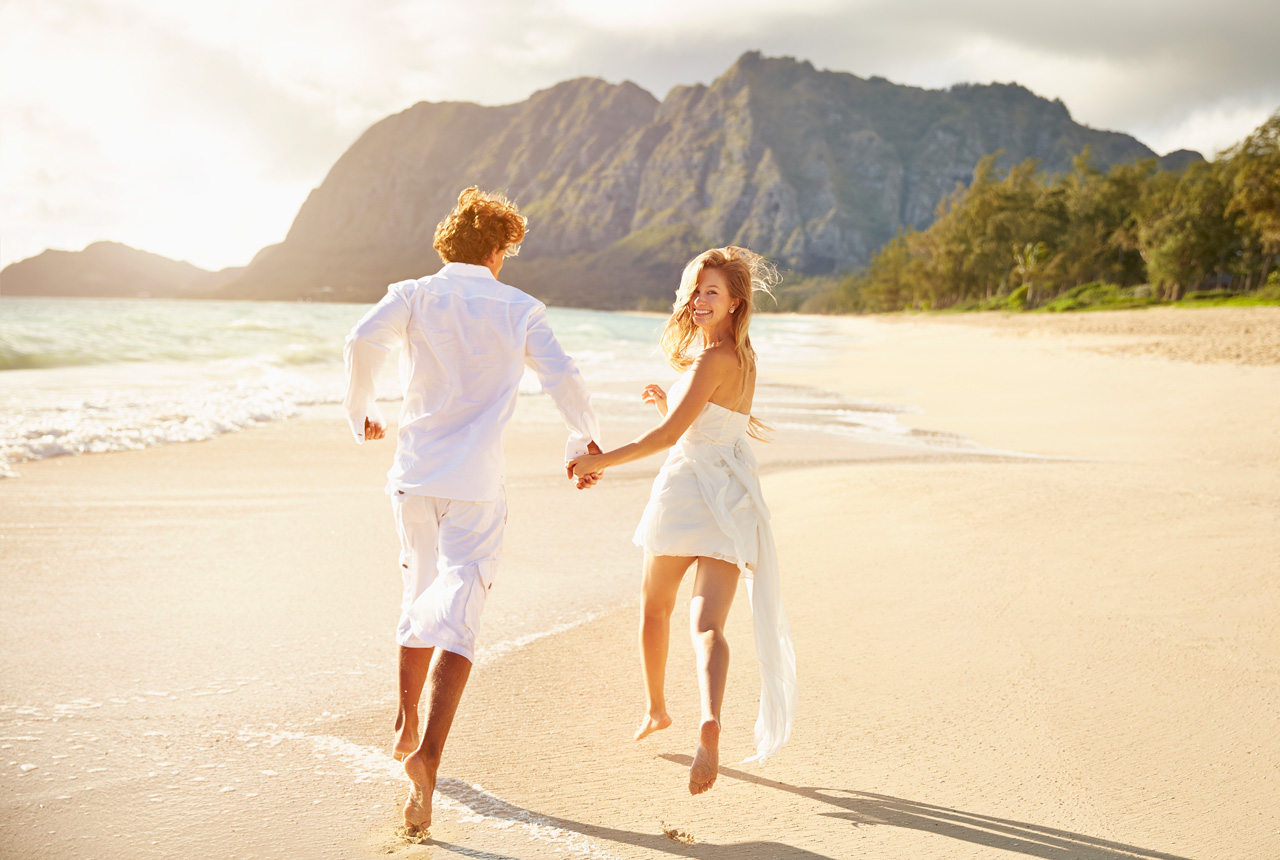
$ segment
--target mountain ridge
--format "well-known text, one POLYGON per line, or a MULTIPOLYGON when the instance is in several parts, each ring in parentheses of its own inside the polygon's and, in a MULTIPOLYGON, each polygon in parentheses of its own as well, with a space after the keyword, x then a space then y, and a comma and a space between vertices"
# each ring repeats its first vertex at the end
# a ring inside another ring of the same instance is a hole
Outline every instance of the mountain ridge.
MULTIPOLYGON (((676 86, 661 101, 634 83, 576 77, 536 92, 522 102, 489 107, 466 102, 420 102, 372 125, 347 149, 302 204, 283 242, 262 249, 243 270, 218 279, 213 290, 226 298, 373 300, 393 281, 427 274, 439 266, 430 237, 462 188, 472 184, 508 193, 531 220, 527 240, 504 274, 547 302, 600 307, 633 307, 669 296, 684 260, 703 247, 733 243, 752 247, 796 274, 819 275, 856 269, 902 228, 928 226, 942 197, 970 179, 980 157, 1001 150, 1002 166, 1038 157, 1047 172, 1063 172, 1086 145, 1099 166, 1157 156, 1125 133, 1094 130, 1076 123, 1063 103, 1042 98, 1019 84, 960 85, 933 91, 814 67, 808 62, 747 52, 711 84, 676 86)), ((1169 166, 1183 166, 1199 154, 1171 153, 1169 166)))
POLYGON ((0 296, 90 297, 95 298, 161 298, 211 298, 217 296, 219 286, 239 276, 245 267, 234 267, 212 272, 188 263, 148 252, 117 242, 98 241, 79 251, 48 249, 35 256, 10 264, 0 274, 0 296))

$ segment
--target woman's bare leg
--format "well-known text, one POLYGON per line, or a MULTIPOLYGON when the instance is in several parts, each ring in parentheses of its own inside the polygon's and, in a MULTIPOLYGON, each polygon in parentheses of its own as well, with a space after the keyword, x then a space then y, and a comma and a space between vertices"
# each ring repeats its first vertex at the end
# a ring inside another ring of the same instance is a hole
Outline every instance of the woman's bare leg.
POLYGON ((646 713, 634 735, 636 741, 671 725, 671 720, 665 708, 665 670, 668 654, 670 617, 673 611, 679 586, 683 576, 695 559, 690 557, 660 556, 646 554, 642 582, 642 610, 639 636, 642 668, 647 700, 646 713))
POLYGON ((720 715, 729 664, 729 647, 723 631, 736 589, 739 571, 735 564, 715 559, 699 557, 690 610, 691 634, 696 654, 701 707, 701 718, 699 744, 690 772, 689 787, 691 794, 700 794, 711 788, 718 774, 718 746, 720 731, 720 715))

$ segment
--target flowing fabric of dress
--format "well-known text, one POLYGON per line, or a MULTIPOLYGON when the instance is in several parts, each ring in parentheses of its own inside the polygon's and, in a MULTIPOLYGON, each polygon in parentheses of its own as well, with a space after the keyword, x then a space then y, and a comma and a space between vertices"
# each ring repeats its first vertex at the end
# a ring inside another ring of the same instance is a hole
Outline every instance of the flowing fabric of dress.
MULTIPOLYGON (((761 493, 757 464, 746 435, 750 416, 709 402, 667 454, 632 540, 653 555, 704 556, 735 563, 746 578, 762 684, 759 713, 754 732, 756 754, 745 761, 763 761, 781 749, 791 734, 797 706, 796 662, 787 619, 781 602, 780 577, 769 512, 761 493)), ((670 397, 675 401, 690 379, 688 372, 671 388, 670 397)))

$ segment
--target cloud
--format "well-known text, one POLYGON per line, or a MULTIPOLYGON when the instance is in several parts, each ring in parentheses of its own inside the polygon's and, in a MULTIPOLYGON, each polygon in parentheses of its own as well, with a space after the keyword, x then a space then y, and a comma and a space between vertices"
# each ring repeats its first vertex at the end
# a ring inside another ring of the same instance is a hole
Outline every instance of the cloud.
POLYGON ((965 3, 822 0, 661 0, 621 5, 588 0, 468 0, 228 0, 200 5, 154 0, 9 0, 0 6, 0 110, 7 119, 0 141, 0 265, 43 249, 111 238, 212 267, 245 262, 260 246, 282 238, 300 204, 346 147, 369 125, 420 100, 510 103, 567 78, 585 75, 636 82, 661 98, 673 85, 711 82, 747 49, 811 60, 815 66, 937 89, 961 82, 1018 81, 1043 96, 1062 98, 1079 122, 1133 134, 1159 151, 1190 146, 1211 154, 1245 135, 1280 104, 1280 55, 1271 44, 1280 28, 1280 4, 1266 1, 1083 3, 1069 7, 998 0, 965 3))
POLYGON ((754 16, 750 43, 740 36, 740 27, 642 29, 638 35, 607 29, 595 33, 578 55, 591 58, 606 78, 630 77, 660 95, 672 84, 711 79, 747 47, 807 59, 821 67, 938 89, 960 82, 1018 81, 1045 97, 1062 99, 1078 120, 1092 126, 1128 132, 1161 149, 1195 145, 1207 139, 1236 140, 1252 128, 1234 124, 1222 133, 1179 140, 1169 136, 1189 115, 1218 116, 1225 122, 1280 107, 1280 52, 1272 45, 1280 27, 1280 4, 1264 0, 1213 5, 1202 3, 1084 3, 1071 6, 1016 2, 934 3, 867 2, 826 6, 810 4, 798 14, 777 7, 754 16), (614 50, 624 37, 643 50, 614 50), (1225 103, 1243 106, 1238 113, 1217 110, 1225 103))
POLYGON ((0 74, 6 82, 21 80, 28 85, 0 90, 0 107, 9 118, 0 148, 0 171, 7 201, 1 225, 5 263, 52 247, 75 247, 109 237, 213 267, 244 261, 263 243, 281 238, 306 191, 366 124, 361 116, 344 123, 324 98, 281 85, 217 44, 199 41, 127 6, 109 8, 86 2, 52 2, 32 8, 8 6, 0 23, 3 34, 0 74))

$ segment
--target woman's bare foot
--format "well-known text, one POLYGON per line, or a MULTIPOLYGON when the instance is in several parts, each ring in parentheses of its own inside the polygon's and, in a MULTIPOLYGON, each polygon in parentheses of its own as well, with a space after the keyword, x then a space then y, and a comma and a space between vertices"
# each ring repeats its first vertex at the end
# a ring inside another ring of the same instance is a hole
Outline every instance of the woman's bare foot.
POLYGON ((720 725, 717 720, 711 719, 703 722, 700 727, 700 740, 689 775, 689 790, 692 795, 704 793, 714 785, 718 774, 718 746, 720 731, 720 725))
POLYGON ((638 741, 657 731, 667 728, 673 723, 667 712, 663 711, 656 714, 652 713, 647 714, 637 729, 634 735, 634 740, 638 741))
POLYGON ((425 832, 431 823, 431 806, 436 778, 436 769, 428 764, 424 756, 416 751, 404 758, 404 769, 411 782, 410 791, 403 810, 404 825, 408 833, 425 832))

